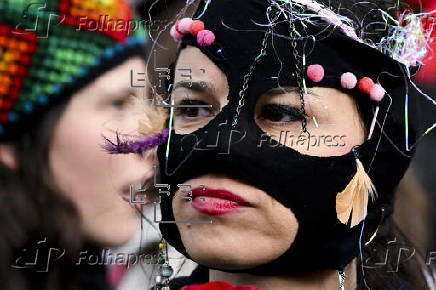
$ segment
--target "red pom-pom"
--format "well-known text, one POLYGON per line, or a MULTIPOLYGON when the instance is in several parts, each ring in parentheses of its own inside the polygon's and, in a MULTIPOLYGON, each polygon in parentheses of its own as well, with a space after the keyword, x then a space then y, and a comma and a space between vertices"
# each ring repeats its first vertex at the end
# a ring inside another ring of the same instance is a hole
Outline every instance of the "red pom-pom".
POLYGON ((205 29, 205 25, 203 21, 199 20, 193 20, 191 24, 190 31, 190 32, 193 36, 197 36, 197 34, 205 29))
POLYGON ((369 95, 374 85, 374 83, 372 79, 368 77, 361 78, 358 84, 358 87, 360 91, 364 93, 369 95))
POLYGON ((317 65, 310 65, 307 70, 307 74, 308 78, 314 82, 321 82, 324 77, 324 69, 321 65, 315 64, 317 65))
POLYGON ((209 30, 201 30, 197 35, 197 41, 200 46, 208 46, 214 43, 215 39, 215 36, 213 32, 209 30))

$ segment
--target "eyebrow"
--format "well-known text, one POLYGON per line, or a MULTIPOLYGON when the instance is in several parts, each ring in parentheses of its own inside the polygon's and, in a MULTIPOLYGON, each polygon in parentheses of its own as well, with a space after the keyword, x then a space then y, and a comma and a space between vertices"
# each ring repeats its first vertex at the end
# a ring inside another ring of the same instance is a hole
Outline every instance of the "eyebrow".
MULTIPOLYGON (((178 88, 185 88, 193 91, 199 93, 203 93, 207 95, 212 95, 214 89, 207 83, 205 82, 197 82, 181 81, 174 84, 173 89, 174 90, 178 88)), ((174 107, 195 108, 204 108, 202 107, 212 108, 212 105, 194 105, 190 104, 188 105, 177 105, 174 107)))
POLYGON ((206 82, 193 82, 185 81, 181 81, 176 83, 175 82, 173 89, 181 88, 185 88, 191 90, 195 92, 201 93, 212 94, 214 90, 214 89, 211 85, 206 82))
POLYGON ((101 90, 103 96, 104 95, 106 97, 110 97, 125 96, 130 98, 133 94, 135 97, 136 93, 136 92, 130 88, 125 87, 127 88, 123 88, 116 90, 107 90, 107 91, 104 89, 101 90))
POLYGON ((299 89, 294 87, 276 87, 278 88, 273 88, 268 91, 267 94, 270 95, 275 94, 292 93, 298 93, 299 91, 299 89))
MULTIPOLYGON (((268 91, 267 94, 270 95, 278 94, 291 93, 299 93, 299 88, 293 87, 276 87, 278 88, 273 88, 268 91)), ((307 92, 307 93, 316 97, 321 97, 321 96, 317 94, 310 89, 308 87, 307 92)))

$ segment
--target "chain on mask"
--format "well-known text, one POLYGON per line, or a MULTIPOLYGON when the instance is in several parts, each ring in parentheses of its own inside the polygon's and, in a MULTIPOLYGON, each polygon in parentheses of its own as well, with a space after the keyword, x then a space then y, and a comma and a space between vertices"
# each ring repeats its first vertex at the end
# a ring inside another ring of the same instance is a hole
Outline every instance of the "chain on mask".
MULTIPOLYGON (((351 152, 342 156, 321 157, 304 155, 293 149, 285 146, 272 147, 273 140, 269 137, 259 146, 259 136, 267 135, 254 120, 255 108, 259 97, 270 89, 283 86, 300 88, 300 93, 303 97, 302 73, 295 73, 304 63, 295 52, 301 51, 307 63, 321 63, 330 73, 338 75, 347 71, 353 71, 356 75, 370 76, 383 82, 385 88, 392 91, 405 89, 389 78, 380 78, 380 71, 371 63, 383 63, 383 69, 398 75, 398 64, 382 54, 348 38, 341 33, 330 29, 307 26, 304 31, 312 37, 295 37, 298 25, 290 26, 283 21, 277 21, 277 25, 260 29, 257 24, 269 22, 264 11, 274 11, 267 1, 245 0, 241 1, 221 0, 211 2, 205 12, 201 5, 196 15, 216 34, 216 43, 207 47, 201 46, 194 37, 188 36, 183 39, 182 49, 188 46, 196 46, 226 75, 229 87, 228 104, 205 126, 189 134, 177 134, 173 132, 169 141, 158 149, 162 182, 171 185, 171 197, 161 196, 162 220, 173 220, 172 203, 177 185, 204 174, 221 173, 262 190, 293 212, 299 223, 297 236, 286 252, 272 262, 239 271, 264 275, 276 275, 327 269, 342 270, 359 252, 360 235, 364 224, 363 243, 372 235, 380 222, 380 209, 384 207, 386 216, 391 213, 394 190, 408 166, 409 159, 398 152, 393 144, 399 144, 402 136, 401 126, 388 111, 390 105, 387 99, 379 104, 382 116, 387 115, 383 131, 379 127, 372 138, 351 152), (338 220, 335 207, 337 194, 345 188, 356 171, 356 154, 366 168, 379 194, 378 200, 369 204, 365 222, 351 228, 338 220), (169 151, 168 159, 166 153, 168 145, 169 151)), ((159 224, 165 239, 179 251, 189 257, 183 245, 176 224, 159 224)), ((373 104, 357 91, 353 93, 366 121, 373 113, 373 104)), ((317 85, 341 89, 339 80, 332 78, 327 78, 317 85)))

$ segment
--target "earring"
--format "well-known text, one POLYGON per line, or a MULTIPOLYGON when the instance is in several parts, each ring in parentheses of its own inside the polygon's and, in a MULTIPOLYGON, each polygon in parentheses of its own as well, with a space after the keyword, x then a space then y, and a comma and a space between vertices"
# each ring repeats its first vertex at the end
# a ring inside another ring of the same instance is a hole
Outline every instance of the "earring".
POLYGON ((339 286, 339 290, 345 290, 345 282, 346 276, 344 271, 338 271, 339 286))
POLYGON ((162 240, 159 244, 158 265, 158 273, 156 277, 156 285, 155 289, 158 290, 170 290, 169 283, 169 279, 172 275, 173 273, 173 269, 169 264, 168 251, 168 247, 166 242, 163 238, 162 240))

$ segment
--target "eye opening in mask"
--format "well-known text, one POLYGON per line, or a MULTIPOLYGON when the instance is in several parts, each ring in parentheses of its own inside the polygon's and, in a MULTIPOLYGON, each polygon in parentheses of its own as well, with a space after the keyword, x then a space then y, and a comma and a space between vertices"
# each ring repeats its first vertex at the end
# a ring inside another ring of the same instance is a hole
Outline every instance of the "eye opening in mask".
POLYGON ((195 131, 195 130, 204 126, 221 111, 220 103, 215 94, 212 85, 205 82, 192 82, 182 81, 174 84, 171 94, 171 99, 176 106, 174 110, 175 116, 174 125, 175 123, 176 133, 179 129, 183 129, 183 133, 189 133, 195 131))
MULTIPOLYGON (((279 87, 271 89, 261 96, 256 105, 255 116, 256 121, 261 128, 263 124, 265 127, 274 126, 287 126, 291 123, 301 123, 305 120, 308 121, 309 115, 307 111, 305 113, 301 108, 301 103, 297 97, 298 95, 298 88, 290 87, 279 87)), ((313 94, 310 90, 308 94, 313 94)))
POLYGON ((278 143, 294 149, 306 155, 319 156, 340 156, 348 152, 353 146, 362 144, 365 140, 364 128, 360 112, 355 99, 351 94, 330 87, 310 87, 304 97, 306 115, 302 114, 300 95, 297 87, 281 87, 272 89, 261 95, 257 102, 254 114, 254 118, 258 128, 277 143, 271 142, 271 146, 278 143), (308 131, 304 132, 301 125, 302 120, 306 120, 308 131), (273 110, 277 109, 278 113, 273 110), (271 112, 273 114, 265 114, 271 112))

